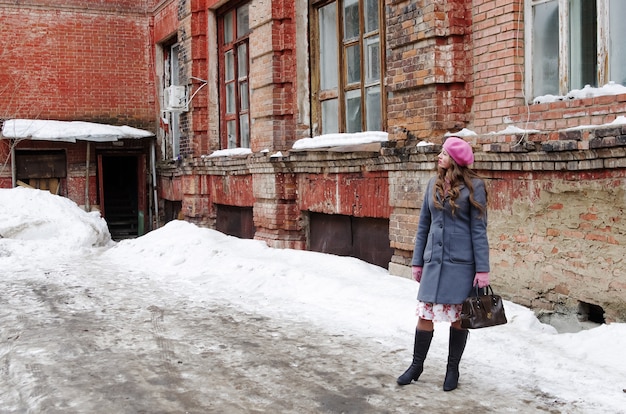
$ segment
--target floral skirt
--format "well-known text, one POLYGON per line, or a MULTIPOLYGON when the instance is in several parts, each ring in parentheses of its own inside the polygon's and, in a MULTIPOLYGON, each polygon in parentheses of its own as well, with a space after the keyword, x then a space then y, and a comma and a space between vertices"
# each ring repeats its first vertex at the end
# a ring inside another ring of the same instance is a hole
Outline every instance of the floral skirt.
POLYGON ((419 318, 430 320, 434 322, 454 322, 460 319, 460 316, 462 308, 462 304, 447 304, 429 303, 418 301, 417 305, 416 314, 419 318))

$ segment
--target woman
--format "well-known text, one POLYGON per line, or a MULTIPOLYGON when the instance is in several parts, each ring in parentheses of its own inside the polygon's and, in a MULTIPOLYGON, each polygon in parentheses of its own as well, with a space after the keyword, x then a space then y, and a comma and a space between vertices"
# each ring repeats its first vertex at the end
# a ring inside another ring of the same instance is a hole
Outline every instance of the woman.
POLYGON ((406 385, 418 379, 423 370, 423 365, 433 337, 434 322, 450 322, 449 351, 446 374, 443 386, 444 391, 450 391, 457 388, 459 376, 459 364, 467 341, 468 331, 460 326, 460 314, 463 301, 467 298, 474 286, 484 287, 489 284, 489 248, 487 234, 487 194, 483 180, 468 166, 473 163, 474 157, 471 146, 459 137, 447 137, 438 158, 437 176, 430 180, 426 189, 421 210, 412 261, 412 276, 419 284, 417 312, 418 320, 415 336, 413 361, 411 365, 397 380, 398 385, 406 385))

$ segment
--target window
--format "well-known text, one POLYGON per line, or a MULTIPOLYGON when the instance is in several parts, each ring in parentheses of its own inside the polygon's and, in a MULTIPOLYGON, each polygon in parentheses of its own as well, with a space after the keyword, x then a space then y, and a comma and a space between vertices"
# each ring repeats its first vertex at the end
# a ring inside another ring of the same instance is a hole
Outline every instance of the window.
POLYGON ((526 73, 531 75, 528 80, 527 88, 533 97, 550 94, 555 95, 564 95, 571 90, 580 89, 588 85, 595 87, 604 85, 611 81, 626 85, 626 52, 620 44, 626 33, 626 28, 622 22, 626 12, 626 3, 622 0, 527 0, 526 15, 531 19, 526 26, 526 37, 530 43, 531 58, 527 60, 526 73))
POLYGON ((383 108, 384 108, 381 78, 383 60, 381 54, 384 49, 381 45, 384 39, 381 27, 383 2, 379 0, 336 0, 329 2, 316 2, 313 10, 312 37, 314 41, 312 89, 314 93, 313 110, 315 135, 342 132, 359 132, 369 130, 382 130, 384 123, 383 108))
POLYGON ((61 187, 67 176, 67 157, 65 151, 61 150, 15 150, 15 173, 19 185, 25 184, 31 187, 43 190, 47 190, 54 194, 61 194, 61 187))
MULTIPOLYGON (((162 121, 167 126, 166 131, 167 136, 166 143, 166 147, 164 153, 166 157, 174 159, 180 155, 180 112, 176 111, 168 111, 164 113, 162 121)), ((180 85, 179 43, 168 45, 163 48, 164 53, 163 84, 165 88, 172 86, 180 85)))
POLYGON ((220 135, 221 149, 234 148, 239 147, 250 148, 249 89, 249 55, 248 44, 249 26, 248 3, 221 13, 219 19, 218 28, 220 92, 220 118, 221 122, 220 135))
POLYGON ((161 95, 163 99, 161 110, 161 126, 165 134, 161 149, 164 159, 176 159, 180 154, 180 111, 175 109, 169 108, 168 95, 168 89, 172 86, 180 86, 180 65, 179 60, 180 48, 178 43, 167 42, 159 46, 162 54, 160 77, 162 77, 161 83, 163 88, 161 95))

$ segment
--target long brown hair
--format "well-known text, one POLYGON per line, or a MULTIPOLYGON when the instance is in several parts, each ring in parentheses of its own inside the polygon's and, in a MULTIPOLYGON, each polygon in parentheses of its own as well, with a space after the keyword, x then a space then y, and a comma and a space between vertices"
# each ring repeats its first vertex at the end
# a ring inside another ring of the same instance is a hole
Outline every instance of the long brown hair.
MULTIPOLYGON (((443 209, 443 201, 446 196, 446 182, 449 183, 448 193, 450 197, 449 200, 453 216, 458 207, 456 201, 460 193, 461 185, 465 185, 469 191, 469 200, 471 204, 479 210, 479 218, 485 213, 486 207, 477 202, 474 197, 474 190, 472 182, 472 178, 477 178, 482 179, 475 171, 468 167, 460 166, 450 157, 450 163, 447 169, 438 167, 437 171, 438 173, 435 185, 435 190, 433 194, 433 199, 435 207, 439 209, 443 209)), ((485 187, 485 191, 486 203, 488 195, 485 187)))

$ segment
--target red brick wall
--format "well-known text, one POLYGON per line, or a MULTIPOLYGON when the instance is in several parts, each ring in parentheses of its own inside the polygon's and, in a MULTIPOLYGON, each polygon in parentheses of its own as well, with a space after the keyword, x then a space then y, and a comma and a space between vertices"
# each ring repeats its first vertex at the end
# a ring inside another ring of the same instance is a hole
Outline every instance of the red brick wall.
MULTIPOLYGON (((527 130, 538 130, 543 133, 530 139, 543 142, 547 139, 558 139, 558 134, 550 133, 569 128, 584 125, 600 125, 613 121, 617 116, 626 114, 626 95, 610 96, 562 101, 551 103, 525 105, 534 98, 524 95, 524 80, 525 48, 523 2, 515 0, 473 0, 472 14, 473 48, 474 104, 472 110, 473 118, 468 127, 481 135, 500 131, 511 125, 527 130)), ((515 143, 520 137, 497 135, 487 135, 479 138, 478 143, 515 143)))
MULTIPOLYGON (((61 149, 65 151, 67 167, 67 176, 61 180, 59 194, 70 199, 79 205, 85 205, 85 191, 86 157, 87 145, 85 141, 80 141, 70 144, 60 142, 24 140, 18 143, 15 149, 18 150, 24 149, 43 150, 57 150, 61 149)), ((97 163, 95 152, 95 144, 90 144, 90 163, 89 200, 91 205, 98 204, 98 187, 97 178, 95 174, 97 163)), ((11 175, 11 163, 9 161, 2 175, 6 177, 0 188, 12 188, 11 175)))
POLYGON ((158 178, 157 191, 158 189, 158 198, 173 201, 177 201, 182 200, 183 195, 182 188, 182 180, 178 178, 160 175, 158 178))
POLYGON ((170 37, 177 32, 178 27, 177 2, 173 0, 171 0, 156 12, 153 19, 154 23, 153 35, 154 43, 158 43, 163 41, 170 37))
POLYGON ((212 202, 219 204, 231 205, 243 207, 251 207, 254 203, 255 199, 252 191, 253 183, 253 179, 251 175, 225 175, 221 176, 210 176, 211 198, 212 202))
POLYGON ((251 64, 250 68, 251 108, 252 125, 251 130, 251 147, 254 152, 268 148, 283 149, 291 147, 295 139, 296 121, 294 115, 297 111, 295 91, 296 87, 296 59, 295 55, 296 43, 295 5, 293 1, 285 0, 276 0, 267 2, 253 1, 250 10, 250 25, 253 29, 249 41, 251 64))
POLYGON ((386 8, 387 25, 386 86, 392 94, 387 103, 388 121, 388 131, 392 140, 401 140, 407 138, 407 132, 420 139, 439 140, 445 131, 460 129, 467 125, 471 104, 471 57, 469 53, 471 42, 471 16, 469 8, 472 2, 467 0, 453 0, 442 2, 420 0, 394 2, 393 6, 386 8))
MULTIPOLYGON (((62 7, 52 9, 46 6, 65 2, 40 2, 44 8, 32 8, 21 6, 0 8, 0 37, 4 40, 0 54, 0 84, 7 86, 0 100, 0 116, 7 118, 24 117, 44 119, 77 120, 122 124, 154 130, 155 98, 152 59, 150 54, 149 17, 144 14, 119 12, 129 8, 133 1, 108 2, 107 6, 93 9, 62 7)), ((72 5, 83 4, 87 2, 73 2, 72 5)))
POLYGON ((473 2, 473 61, 474 83, 473 130, 480 133, 494 132, 505 128, 504 123, 506 117, 516 113, 518 108, 524 105, 523 87, 524 45, 523 2, 512 0, 481 0, 473 2))
POLYGON ((153 8, 161 0, 145 0, 141 1, 135 0, 101 0, 97 1, 83 0, 20 0, 11 2, 26 8, 32 6, 59 9, 64 9, 85 10, 88 5, 90 10, 111 12, 134 13, 138 13, 145 14, 146 10, 153 8))
POLYGON ((330 174, 322 176, 315 174, 298 175, 298 206, 299 210, 316 212, 328 214, 340 214, 358 217, 388 218, 391 211, 389 204, 389 185, 386 171, 376 173, 330 174))

